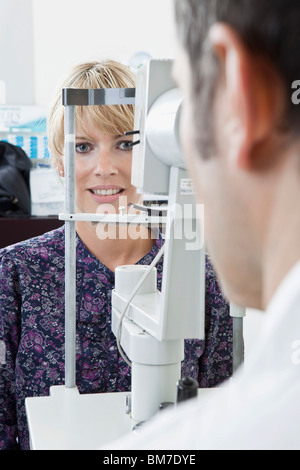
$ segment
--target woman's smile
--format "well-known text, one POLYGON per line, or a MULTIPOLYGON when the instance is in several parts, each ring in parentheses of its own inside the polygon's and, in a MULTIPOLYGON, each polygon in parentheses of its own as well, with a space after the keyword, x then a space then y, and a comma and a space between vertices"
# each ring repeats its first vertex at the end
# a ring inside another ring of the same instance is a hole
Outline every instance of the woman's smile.
POLYGON ((89 189, 90 192, 93 199, 100 204, 106 203, 112 203, 118 200, 120 196, 125 194, 124 193, 125 189, 118 186, 108 185, 106 186, 98 186, 94 188, 89 189))

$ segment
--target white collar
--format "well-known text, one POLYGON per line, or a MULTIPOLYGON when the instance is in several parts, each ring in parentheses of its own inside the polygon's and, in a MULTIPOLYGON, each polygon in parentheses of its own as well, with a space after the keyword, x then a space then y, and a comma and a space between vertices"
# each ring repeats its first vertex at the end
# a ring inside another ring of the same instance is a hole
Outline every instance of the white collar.
POLYGON ((300 294, 300 259, 288 273, 284 278, 277 289, 270 302, 265 313, 272 312, 272 315, 279 310, 283 311, 282 310, 282 306, 285 305, 285 310, 289 310, 289 303, 294 301, 295 296, 297 299, 300 294))
POLYGON ((293 345, 296 340, 300 340, 300 261, 298 261, 285 277, 282 281, 270 302, 265 312, 262 312, 263 317, 260 330, 257 333, 257 340, 253 350, 245 359, 248 363, 248 372, 257 373, 259 369, 264 375, 268 369, 272 374, 276 371, 287 369, 292 363, 291 359, 293 352, 293 345))

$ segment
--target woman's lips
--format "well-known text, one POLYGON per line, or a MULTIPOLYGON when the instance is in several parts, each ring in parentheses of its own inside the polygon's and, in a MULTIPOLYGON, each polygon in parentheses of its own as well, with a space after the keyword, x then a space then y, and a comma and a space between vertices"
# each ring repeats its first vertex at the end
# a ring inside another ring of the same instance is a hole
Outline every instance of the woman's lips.
POLYGON ((100 204, 105 203, 110 203, 116 201, 123 194, 124 190, 124 189, 119 187, 113 186, 100 186, 102 187, 97 187, 89 189, 90 192, 94 200, 100 204))

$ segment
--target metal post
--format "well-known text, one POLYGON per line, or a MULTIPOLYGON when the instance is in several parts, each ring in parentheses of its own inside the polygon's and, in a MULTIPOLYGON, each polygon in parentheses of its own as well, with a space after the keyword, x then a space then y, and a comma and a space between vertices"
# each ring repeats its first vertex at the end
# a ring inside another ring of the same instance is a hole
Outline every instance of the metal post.
POLYGON ((62 103, 65 108, 64 116, 65 120, 65 212, 66 217, 65 220, 65 387, 72 388, 76 386, 76 224, 75 220, 72 216, 76 210, 76 191, 75 168, 75 106, 130 104, 135 104, 135 88, 92 89, 82 89, 64 88, 62 91, 62 103))
MULTIPOLYGON (((66 220, 65 223, 65 387, 71 388, 76 386, 76 226, 74 220, 66 220)), ((75 172, 75 106, 65 106, 65 212, 68 214, 74 214, 76 209, 76 195, 75 172)))
POLYGON ((239 307, 232 303, 230 303, 230 314, 233 319, 233 375, 240 367, 244 361, 244 348, 243 327, 243 320, 246 315, 246 308, 239 307))
POLYGON ((244 352, 243 329, 243 318, 241 317, 233 317, 233 373, 235 373, 240 367, 243 364, 244 360, 244 352))

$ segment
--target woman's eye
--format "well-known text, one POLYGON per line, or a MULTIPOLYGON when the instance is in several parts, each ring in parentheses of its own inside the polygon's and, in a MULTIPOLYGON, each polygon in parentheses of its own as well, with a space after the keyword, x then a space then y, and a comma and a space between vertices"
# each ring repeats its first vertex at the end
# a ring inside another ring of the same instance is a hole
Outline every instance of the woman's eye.
POLYGON ((123 141, 118 143, 118 148, 121 150, 126 151, 130 151, 132 147, 132 142, 130 141, 123 141))
POLYGON ((76 152, 81 153, 85 153, 89 151, 91 147, 90 146, 89 144, 85 143, 80 143, 76 144, 76 152))

